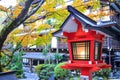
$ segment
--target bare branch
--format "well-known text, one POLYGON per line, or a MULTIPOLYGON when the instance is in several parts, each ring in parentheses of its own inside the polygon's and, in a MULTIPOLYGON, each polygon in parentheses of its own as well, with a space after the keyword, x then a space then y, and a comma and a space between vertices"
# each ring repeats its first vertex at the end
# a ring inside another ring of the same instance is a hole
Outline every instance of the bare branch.
POLYGON ((49 12, 47 13, 43 16, 38 16, 36 19, 24 22, 24 24, 34 23, 35 22, 41 19, 44 19, 48 16, 52 15, 54 12, 49 12))
POLYGON ((26 17, 29 17, 35 13, 41 6, 45 1, 46 0, 42 0, 37 4, 39 5, 34 8, 32 8, 34 9, 30 11, 26 17))
POLYGON ((34 23, 35 22, 41 19, 43 19, 47 16, 39 16, 35 19, 27 22, 24 22, 24 24, 34 23))
POLYGON ((61 13, 60 15, 57 11, 53 12, 49 12, 47 13, 43 16, 38 16, 36 19, 24 22, 24 24, 34 23, 35 22, 41 19, 45 19, 46 17, 51 15, 56 14, 62 17, 61 13))

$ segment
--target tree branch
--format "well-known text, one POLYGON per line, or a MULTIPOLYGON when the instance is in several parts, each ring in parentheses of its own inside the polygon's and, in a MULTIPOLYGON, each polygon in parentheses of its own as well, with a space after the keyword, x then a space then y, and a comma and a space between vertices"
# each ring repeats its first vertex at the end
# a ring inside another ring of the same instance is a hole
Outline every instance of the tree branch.
POLYGON ((24 22, 24 24, 34 23, 35 22, 41 19, 45 19, 46 16, 38 16, 36 19, 29 21, 24 22))
POLYGON ((61 13, 60 15, 57 11, 53 12, 49 12, 47 13, 43 16, 38 16, 36 19, 24 22, 24 24, 34 23, 35 22, 41 19, 45 19, 48 15, 49 16, 53 14, 56 14, 62 17, 61 13))
POLYGON ((34 8, 33 7, 33 11, 32 9, 27 15, 26 18, 30 17, 32 15, 38 10, 45 1, 46 0, 42 0, 37 4, 39 5, 34 8))
POLYGON ((24 18, 22 18, 21 22, 20 22, 16 25, 19 26, 21 24, 31 16, 40 8, 45 1, 46 0, 41 0, 38 4, 38 6, 37 6, 28 13, 26 14, 24 18))
POLYGON ((42 16, 38 16, 36 19, 29 21, 24 22, 24 24, 27 24, 36 22, 38 20, 43 19, 50 15, 52 15, 48 13, 50 12, 46 13, 46 14, 42 16))
POLYGON ((11 55, 7 54, 3 51, 1 51, 3 54, 9 57, 11 57, 11 55))

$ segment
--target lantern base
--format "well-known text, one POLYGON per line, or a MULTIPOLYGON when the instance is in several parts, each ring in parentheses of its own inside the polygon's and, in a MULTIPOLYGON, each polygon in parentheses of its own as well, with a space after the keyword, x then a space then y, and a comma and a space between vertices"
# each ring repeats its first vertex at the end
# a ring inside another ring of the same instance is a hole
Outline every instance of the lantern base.
POLYGON ((99 70, 103 68, 110 68, 112 66, 105 63, 92 64, 88 64, 74 63, 67 63, 63 66, 61 66, 62 68, 67 69, 75 70, 76 69, 85 69, 86 67, 86 69, 91 71, 92 72, 98 71, 99 70))

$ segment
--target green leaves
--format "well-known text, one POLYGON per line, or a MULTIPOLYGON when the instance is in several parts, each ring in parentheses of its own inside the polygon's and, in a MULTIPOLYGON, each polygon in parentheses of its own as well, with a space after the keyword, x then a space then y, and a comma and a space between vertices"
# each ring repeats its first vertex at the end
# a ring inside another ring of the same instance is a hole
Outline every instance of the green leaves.
POLYGON ((96 76, 102 77, 104 77, 108 78, 110 74, 111 70, 110 68, 106 68, 108 69, 103 69, 99 71, 95 72, 94 78, 96 76))
MULTIPOLYGON (((42 64, 36 66, 37 70, 38 71, 36 71, 40 79, 48 80, 50 76, 54 73, 54 69, 55 65, 53 64, 43 64, 41 65, 42 64)), ((35 70, 36 70, 36 69, 35 68, 35 70)))
MULTIPOLYGON (((13 58, 9 65, 8 65, 5 67, 3 67, 7 70, 11 70, 16 71, 15 73, 17 77, 20 77, 23 73, 22 63, 21 63, 23 51, 18 51, 20 52, 17 52, 12 56, 13 58)), ((9 60, 9 57, 6 57, 7 60, 9 60)))
POLYGON ((40 77, 40 73, 42 68, 44 64, 40 64, 36 66, 35 69, 35 73, 37 73, 37 76, 40 77))
POLYGON ((48 52, 47 48, 43 48, 42 53, 45 57, 46 56, 48 52))
POLYGON ((66 64, 66 62, 62 62, 64 63, 60 63, 55 67, 54 72, 55 76, 57 79, 62 78, 66 76, 67 76, 67 70, 66 70, 60 67, 66 64))

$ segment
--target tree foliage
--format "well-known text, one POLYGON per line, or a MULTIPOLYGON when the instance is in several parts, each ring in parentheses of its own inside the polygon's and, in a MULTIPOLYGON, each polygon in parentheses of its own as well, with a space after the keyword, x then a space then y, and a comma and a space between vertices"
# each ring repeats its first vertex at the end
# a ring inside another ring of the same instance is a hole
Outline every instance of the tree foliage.
POLYGON ((64 79, 65 76, 66 78, 68 71, 60 67, 66 64, 66 62, 62 62, 64 63, 59 63, 54 69, 54 73, 56 78, 58 79, 62 79, 60 80, 64 79))
MULTIPOLYGON (((8 35, 15 29, 19 26, 26 20, 31 16, 39 9, 42 4, 43 4, 44 0, 40 0, 39 3, 38 1, 35 7, 32 7, 33 4, 34 6, 33 1, 35 0, 26 0, 24 3, 24 7, 22 9, 20 8, 21 9, 17 16, 12 15, 14 14, 13 11, 14 13, 13 9, 11 10, 10 8, 10 13, 7 13, 7 17, 5 21, 4 20, 4 25, 2 26, 5 26, 1 29, 0 34, 0 60, 1 58, 1 51, 4 43, 7 38, 8 35)), ((0 73, 2 70, 1 59, 0 62, 0 73)))
MULTIPOLYGON (((13 42, 13 45, 17 44, 19 41, 23 41, 21 42, 20 42, 22 46, 26 46, 30 44, 31 45, 35 45, 39 46, 40 45, 44 45, 50 43, 50 40, 52 36, 52 30, 50 30, 47 34, 40 36, 39 37, 39 32, 41 32, 43 30, 48 30, 52 28, 54 28, 57 30, 58 30, 60 26, 69 14, 67 10, 66 9, 67 5, 66 5, 64 0, 38 0, 35 2, 36 0, 17 0, 18 2, 16 6, 12 7, 6 8, 2 6, 0 6, 0 10, 5 14, 4 16, 5 20, 3 21, 1 26, 0 27, 0 51, 2 51, 2 49, 3 45, 8 44, 6 43, 10 41, 13 42), (22 28, 17 28, 22 25, 23 25, 22 28), (22 35, 17 35, 20 34, 22 35)), ((74 0, 72 4, 70 4, 74 6, 74 7, 80 11, 84 12, 89 8, 87 7, 92 7, 93 10, 98 8, 100 4, 99 5, 99 0, 92 0, 88 2, 85 2, 81 0, 74 0)), ((1 58, 1 54, 0 56, 1 58)))
POLYGON ((39 64, 41 65, 37 65, 35 68, 35 71, 40 79, 47 80, 51 80, 49 79, 54 73, 54 69, 55 65, 53 64, 39 64))
MULTIPOLYGON (((66 5, 64 0, 51 0, 53 1, 46 0, 45 4, 38 9, 36 13, 30 16, 25 20, 24 20, 21 22, 25 25, 22 30, 20 29, 15 29, 18 30, 18 31, 19 32, 14 34, 19 34, 23 32, 23 30, 25 34, 26 33, 25 31, 26 27, 28 29, 27 36, 30 36, 24 39, 23 46, 27 46, 28 43, 32 43, 34 44, 36 43, 31 42, 30 39, 34 41, 34 40, 38 40, 41 39, 38 36, 40 35, 38 34, 39 35, 35 34, 31 34, 36 30, 40 32, 41 30, 45 30, 50 28, 54 28, 59 29, 60 25, 61 25, 68 15, 69 14, 67 10, 66 9, 67 5, 66 5), (54 19, 54 24, 50 24, 45 21, 45 19, 48 19, 50 22, 50 19, 54 19), (37 37, 38 37, 38 39, 33 39, 33 38, 37 37), (60 7, 62 8, 59 8, 60 7)), ((24 0, 17 0, 19 3, 20 1, 22 2, 18 4, 14 7, 11 7, 7 10, 10 12, 6 13, 10 15, 9 16, 6 23, 5 24, 9 22, 9 24, 5 26, 7 26, 11 24, 11 22, 13 22, 19 15, 24 8, 25 7, 25 3, 24 0)), ((84 2, 81 0, 74 0, 72 5, 77 9, 83 12, 84 12, 89 8, 87 7, 91 6, 94 8, 92 9, 98 8, 99 2, 100 1, 93 0, 88 2, 84 2)), ((36 7, 37 5, 38 7, 38 2, 37 4, 33 4, 29 7, 29 11, 27 12, 33 12, 33 11, 36 7)), ((20 41, 17 39, 23 39, 19 37, 24 37, 22 36, 18 36, 18 38, 16 38, 16 41, 20 41)), ((44 36, 40 37, 42 38, 46 37, 44 36)), ((49 33, 48 35, 50 35, 49 33)), ((13 34, 12 36, 14 36, 13 34)), ((42 39, 44 40, 46 39, 42 39)), ((41 41, 37 41, 39 42, 41 41)))

